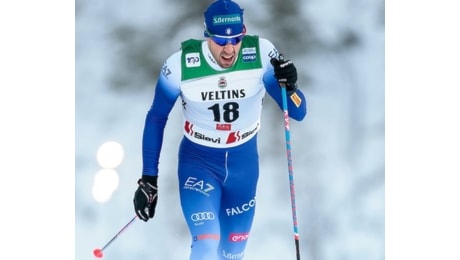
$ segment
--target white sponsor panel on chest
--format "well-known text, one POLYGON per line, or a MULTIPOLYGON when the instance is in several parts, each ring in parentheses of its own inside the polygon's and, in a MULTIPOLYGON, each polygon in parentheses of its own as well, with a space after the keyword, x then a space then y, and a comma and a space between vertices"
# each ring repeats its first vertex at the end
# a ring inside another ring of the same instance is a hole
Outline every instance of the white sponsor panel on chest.
POLYGON ((225 100, 242 99, 247 98, 254 95, 260 91, 259 87, 263 87, 260 83, 261 78, 259 69, 255 70, 249 70, 232 72, 230 73, 218 74, 190 80, 183 82, 181 88, 183 97, 194 102, 201 102, 225 100))

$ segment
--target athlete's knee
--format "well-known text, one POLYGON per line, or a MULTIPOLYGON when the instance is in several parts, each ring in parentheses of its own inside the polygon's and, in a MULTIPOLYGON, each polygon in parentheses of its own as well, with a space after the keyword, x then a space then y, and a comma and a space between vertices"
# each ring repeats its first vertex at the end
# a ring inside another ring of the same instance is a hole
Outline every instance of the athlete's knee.
POLYGON ((219 260, 234 260, 243 259, 244 255, 244 249, 235 250, 227 249, 221 249, 223 250, 219 250, 219 260))
POLYGON ((219 259, 227 260, 228 259, 243 259, 244 253, 246 246, 248 237, 248 233, 242 234, 238 234, 234 233, 229 236, 228 239, 222 239, 219 246, 219 259))

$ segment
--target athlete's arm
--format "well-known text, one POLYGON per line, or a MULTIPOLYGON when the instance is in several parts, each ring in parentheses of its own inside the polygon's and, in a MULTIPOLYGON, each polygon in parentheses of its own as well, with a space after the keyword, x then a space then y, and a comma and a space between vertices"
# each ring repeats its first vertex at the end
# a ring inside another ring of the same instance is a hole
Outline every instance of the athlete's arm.
MULTIPOLYGON (((260 46, 262 62, 264 69, 263 82, 268 93, 275 101, 282 110, 282 96, 281 92, 280 87, 277 80, 274 75, 273 67, 270 62, 271 58, 278 58, 279 54, 277 50, 271 42, 265 39, 260 38, 260 46)), ((298 121, 303 120, 307 113, 307 102, 305 97, 301 90, 298 87, 295 92, 289 93, 287 99, 288 112, 290 117, 298 121)))
POLYGON ((143 134, 142 145, 142 150, 143 168, 142 175, 157 176, 158 174, 158 166, 161 149, 163 141, 164 129, 170 113, 180 93, 180 52, 171 56, 165 63, 156 85, 153 103, 146 116, 143 134))

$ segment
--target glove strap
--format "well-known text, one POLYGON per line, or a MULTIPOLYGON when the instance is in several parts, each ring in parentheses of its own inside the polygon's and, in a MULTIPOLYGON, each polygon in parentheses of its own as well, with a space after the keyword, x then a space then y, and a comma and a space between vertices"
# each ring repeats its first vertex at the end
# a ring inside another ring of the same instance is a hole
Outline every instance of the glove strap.
POLYGON ((158 190, 157 185, 157 177, 159 176, 149 176, 143 175, 142 178, 141 178, 137 181, 138 185, 142 186, 145 192, 150 193, 151 193, 158 190))
POLYGON ((141 180, 144 183, 148 183, 152 185, 153 186, 157 187, 157 182, 158 176, 142 175, 142 178, 138 180, 138 185, 141 180))

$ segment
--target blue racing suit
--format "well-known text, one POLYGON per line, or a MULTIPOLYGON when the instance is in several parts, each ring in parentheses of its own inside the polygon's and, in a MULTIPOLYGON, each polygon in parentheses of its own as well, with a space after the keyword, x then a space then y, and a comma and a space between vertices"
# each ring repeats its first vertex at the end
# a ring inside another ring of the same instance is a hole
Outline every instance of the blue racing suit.
MULTIPOLYGON (((259 173, 259 166, 257 146, 257 134, 261 126, 260 120, 264 97, 267 92, 282 109, 281 91, 269 60, 280 55, 271 42, 262 38, 247 35, 243 39, 240 51, 234 65, 227 69, 220 68, 213 58, 205 41, 194 39, 183 42, 181 50, 170 56, 164 64, 156 86, 153 103, 146 117, 143 138, 143 175, 158 176, 159 157, 163 141, 163 133, 169 114, 177 99, 181 98, 183 117, 183 135, 178 154, 178 172, 181 207, 191 235, 191 260, 242 259, 253 221, 256 203, 256 190, 259 173)), ((306 116, 306 99, 299 89, 289 94, 288 103, 289 117, 301 121, 306 116)))

